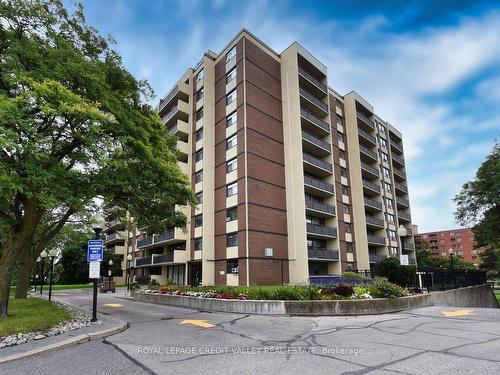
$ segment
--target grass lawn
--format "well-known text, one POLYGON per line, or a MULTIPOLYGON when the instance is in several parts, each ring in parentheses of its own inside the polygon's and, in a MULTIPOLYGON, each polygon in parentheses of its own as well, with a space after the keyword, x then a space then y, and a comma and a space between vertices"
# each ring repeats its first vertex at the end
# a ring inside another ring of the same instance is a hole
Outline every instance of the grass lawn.
MULTIPOLYGON (((91 288, 94 286, 91 284, 73 284, 69 285, 54 285, 52 286, 52 290, 59 290, 78 289, 82 289, 91 288)), ((44 284, 43 288, 44 292, 48 292, 49 288, 48 284, 44 284)), ((10 291, 11 289, 11 293, 15 293, 16 288, 15 286, 11 286, 10 291)), ((37 285, 37 290, 39 290, 40 285, 37 285)), ((116 285, 116 287, 119 287, 124 285, 116 285)), ((30 287, 34 288, 34 284, 30 287)))
POLYGON ((60 322, 70 318, 69 313, 65 310, 46 300, 38 298, 29 298, 27 299, 12 299, 9 301, 8 314, 8 318, 0 318, 0 336, 4 336, 13 334, 47 330, 55 326, 60 322))
POLYGON ((495 292, 495 295, 498 302, 500 303, 500 292, 495 292))

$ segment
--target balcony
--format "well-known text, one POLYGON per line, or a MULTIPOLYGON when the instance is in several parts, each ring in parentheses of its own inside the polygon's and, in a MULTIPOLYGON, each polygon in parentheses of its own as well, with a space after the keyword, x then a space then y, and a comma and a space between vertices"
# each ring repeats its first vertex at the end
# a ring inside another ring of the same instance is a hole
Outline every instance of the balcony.
POLYGON ((304 69, 300 67, 298 69, 299 76, 303 78, 299 81, 308 86, 311 91, 314 90, 318 90, 324 95, 328 93, 328 89, 326 84, 323 83, 304 69), (311 86, 312 83, 312 88, 311 86))
POLYGON ((105 230, 107 231, 111 231, 114 229, 119 228, 124 229, 124 226, 120 220, 116 219, 113 219, 108 221, 107 220, 105 230))
POLYGON ((177 140, 176 145, 176 153, 178 160, 185 162, 187 162, 188 158, 189 153, 190 155, 189 145, 188 143, 181 140, 177 140))
POLYGON ((396 162, 393 164, 398 164, 399 167, 404 167, 405 165, 404 158, 395 154, 396 153, 391 153, 391 155, 393 162, 396 162))
POLYGON ((379 262, 383 260, 388 257, 385 255, 381 255, 377 254, 369 253, 369 259, 370 263, 375 263, 379 262))
POLYGON ((393 172, 395 177, 397 177, 401 180, 405 180, 406 179, 406 175, 405 172, 396 168, 393 168, 393 172))
POLYGON ((399 182, 394 182, 394 184, 396 191, 398 191, 404 194, 407 194, 408 192, 406 184, 398 183, 399 182))
POLYGON ((310 199, 306 199, 305 201, 306 211, 315 213, 317 216, 326 217, 330 217, 335 216, 336 213, 334 205, 318 202, 310 199))
POLYGON ((386 241, 385 237, 378 236, 374 235, 369 235, 368 233, 367 238, 367 240, 369 245, 386 245, 386 241))
POLYGON ((367 227, 373 227, 380 228, 384 228, 385 226, 384 220, 368 215, 366 215, 365 219, 367 227))
POLYGON ((313 238, 336 238, 337 236, 337 229, 332 227, 317 224, 307 223, 306 228, 307 234, 313 238))
POLYGON ((408 259, 409 261, 409 265, 416 265, 416 259, 414 258, 410 258, 408 259))
POLYGON ((304 171, 312 173, 321 177, 324 177, 332 174, 333 169, 332 164, 329 163, 303 151, 304 171))
POLYGON ((413 234, 412 229, 406 228, 407 232, 407 236, 412 236, 413 234))
POLYGON ((320 156, 325 156, 330 154, 331 150, 331 145, 327 142, 326 142, 312 134, 302 129, 303 150, 309 152, 314 153, 320 156))
POLYGON ((302 123, 303 127, 312 132, 317 134, 321 136, 327 136, 330 132, 330 125, 326 122, 313 115, 312 113, 305 110, 301 108, 301 113, 302 123))
POLYGON ((403 250, 411 251, 415 250, 415 246, 411 243, 405 242, 403 244, 403 250))
POLYGON ((152 256, 147 256, 149 257, 136 258, 135 261, 135 267, 142 267, 152 265, 152 256))
POLYGON ((370 182, 364 179, 362 181, 364 191, 367 195, 371 195, 371 196, 380 194, 380 185, 370 182))
POLYGON ((382 206, 383 208, 382 202, 371 199, 365 197, 364 200, 365 208, 369 208, 373 210, 380 211, 382 211, 382 206))
POLYGON ((189 135, 190 132, 188 123, 181 120, 177 120, 176 124, 172 127, 169 130, 169 134, 172 135, 176 136, 181 140, 187 142, 189 135))
POLYGON ((358 111, 356 111, 356 115, 359 120, 366 126, 373 130, 375 129, 375 127, 374 122, 365 115, 358 111))
POLYGON ((162 118, 163 122, 169 127, 170 127, 179 119, 185 122, 188 122, 189 116, 189 104, 181 100, 179 100, 177 104, 162 118))
POLYGON ((305 191, 322 197, 334 195, 334 187, 332 184, 310 176, 304 175, 304 179, 305 191))
POLYGON ((144 239, 138 241, 137 246, 139 248, 153 247, 159 245, 172 244, 182 242, 186 240, 186 235, 179 227, 174 229, 170 229, 158 234, 154 234, 153 236, 149 236, 144 239))
POLYGON ((379 177, 379 169, 363 162, 361 162, 361 168, 364 176, 370 178, 374 179, 379 177))
POLYGON ((331 261, 335 260, 339 260, 339 251, 337 250, 324 249, 322 248, 308 247, 308 257, 309 259, 320 260, 331 260, 331 261))
POLYGON ((105 244, 111 244, 115 243, 124 242, 125 238, 125 232, 123 231, 117 231, 110 234, 107 234, 106 237, 105 244))
POLYGON ((307 108, 312 112, 319 116, 323 116, 323 117, 328 115, 328 105, 313 95, 303 88, 299 88, 299 93, 301 97, 301 105, 307 108))
POLYGON ((153 264, 170 263, 174 261, 174 252, 168 252, 170 253, 154 255, 153 258, 152 262, 153 264))
POLYGON ((390 144, 391 148, 393 148, 399 155, 403 154, 403 149, 402 145, 391 139, 390 144))
POLYGON ((125 254, 125 246, 122 246, 116 245, 114 246, 106 249, 106 251, 110 254, 125 254))
POLYGON ((398 197, 396 197, 396 202, 398 206, 401 206, 407 208, 409 207, 409 200, 404 198, 398 197))
POLYGON ((403 221, 410 222, 411 220, 411 216, 408 214, 398 210, 398 215, 397 213, 400 222, 403 221))
POLYGON ((373 163, 378 161, 377 153, 361 145, 360 146, 360 152, 362 157, 364 156, 368 161, 373 163))
POLYGON ((364 142, 366 144, 371 147, 376 146, 376 138, 363 130, 358 128, 358 133, 360 141, 360 142, 364 142))
POLYGON ((165 97, 161 99, 157 107, 156 106, 156 111, 160 117, 170 110, 175 104, 177 99, 181 98, 185 101, 189 101, 189 85, 183 82, 175 85, 165 97))

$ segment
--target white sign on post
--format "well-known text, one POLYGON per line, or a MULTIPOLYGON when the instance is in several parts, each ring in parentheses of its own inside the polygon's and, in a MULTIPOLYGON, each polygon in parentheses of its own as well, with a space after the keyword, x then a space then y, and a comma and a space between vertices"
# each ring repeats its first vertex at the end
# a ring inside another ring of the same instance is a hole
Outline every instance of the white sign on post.
POLYGON ((409 258, 407 254, 401 254, 400 257, 400 264, 403 265, 409 265, 409 258))
POLYGON ((92 279, 96 279, 100 277, 100 262, 98 261, 93 261, 89 262, 89 278, 92 279))

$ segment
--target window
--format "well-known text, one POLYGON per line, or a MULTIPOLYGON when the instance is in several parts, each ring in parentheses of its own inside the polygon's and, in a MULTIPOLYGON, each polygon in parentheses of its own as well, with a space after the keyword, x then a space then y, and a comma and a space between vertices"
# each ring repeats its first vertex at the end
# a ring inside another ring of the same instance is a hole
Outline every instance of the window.
POLYGON ((236 124, 237 120, 237 113, 236 111, 230 114, 230 115, 226 117, 226 127, 230 127, 231 125, 236 124))
POLYGON ((200 128, 200 129, 196 131, 195 136, 196 141, 198 141, 202 139, 203 137, 203 128, 200 128))
POLYGON ((226 62, 228 62, 234 58, 235 56, 236 58, 236 46, 234 46, 226 55, 226 62))
POLYGON ((201 150, 196 151, 195 158, 196 162, 201 161, 203 158, 203 149, 199 149, 201 150))
POLYGON ((344 137, 344 135, 342 133, 338 132, 338 141, 343 143, 345 142, 344 137))
POLYGON ((237 92, 235 88, 233 91, 226 95, 226 105, 228 105, 235 101, 237 97, 237 92))
POLYGON ((229 197, 237 194, 238 189, 237 188, 237 182, 230 184, 226 186, 226 196, 229 197))
POLYGON ((346 252, 349 253, 353 253, 353 244, 350 242, 346 242, 346 252))
POLYGON ((396 240, 396 232, 393 230, 388 230, 388 233, 390 240, 396 240))
POLYGON ((203 225, 203 215, 201 214, 195 216, 195 227, 199 227, 203 225))
POLYGON ((336 122, 337 124, 342 126, 343 125, 342 118, 341 116, 337 115, 336 118, 336 122))
POLYGON ((387 145, 385 139, 383 139, 379 137, 379 144, 382 146, 380 147, 387 148, 387 145))
POLYGON ((196 76, 196 82, 197 82, 201 81, 204 77, 204 71, 203 69, 199 71, 196 76))
POLYGON ((201 170, 197 172, 196 171, 195 178, 195 183, 199 183, 203 181, 203 171, 201 170))
POLYGON ((226 222, 233 221, 238 219, 238 207, 236 206, 234 207, 228 208, 226 211, 226 222))
POLYGON ((387 214, 387 220, 389 224, 395 224, 395 216, 391 214, 387 214))
POLYGON ((226 141, 226 150, 228 150, 237 145, 237 134, 232 135, 234 136, 229 137, 226 141))
POLYGON ((393 200, 389 198, 386 198, 386 204, 388 208, 393 209, 393 200))
POLYGON ((343 160, 346 160, 346 154, 344 150, 339 150, 339 158, 343 160))
POLYGON ((391 193, 392 193, 391 186, 392 185, 386 182, 384 182, 384 187, 386 192, 391 193))
POLYGON ((228 233, 226 236, 226 247, 229 247, 238 246, 238 233, 236 232, 232 233, 228 233))
POLYGON ((384 162, 388 163, 389 162, 388 155, 388 154, 382 151, 380 151, 381 158, 384 162))
POLYGON ((196 93, 196 101, 197 101, 201 100, 204 96, 204 92, 203 88, 199 90, 196 93))
POLYGON ((389 178, 390 178, 390 170, 387 168, 383 167, 383 171, 384 177, 389 178))
POLYGON ((194 249, 197 250, 202 250, 202 237, 197 237, 199 238, 195 238, 194 249))
POLYGON ((381 133, 385 134, 386 130, 385 126, 380 123, 378 123, 379 131, 381 133))
POLYGON ((351 224, 349 223, 344 223, 345 231, 345 233, 351 233, 351 224))
POLYGON ((391 246, 390 249, 390 255, 394 257, 395 255, 396 257, 398 253, 397 248, 398 247, 395 247, 391 246))
POLYGON ((342 177, 346 177, 347 179, 347 169, 343 167, 340 167, 340 174, 342 177))
POLYGON ((324 225, 324 220, 320 218, 308 215, 306 215, 306 223, 310 224, 323 225, 324 225))
POLYGON ((238 268, 239 266, 238 259, 228 259, 227 262, 227 273, 230 274, 234 274, 238 273, 238 268))
POLYGON ((350 209, 349 205, 345 204, 343 204, 343 210, 344 214, 350 214, 350 209))
POLYGON ((345 195, 349 195, 349 190, 348 186, 342 185, 342 194, 345 195))
POLYGON ((196 116, 195 116, 197 121, 203 118, 203 108, 201 108, 196 112, 196 116))
POLYGON ((198 192, 197 194, 196 192, 196 197, 198 204, 204 203, 203 202, 203 192, 198 192))
POLYGON ((228 83, 232 81, 232 80, 236 78, 237 72, 236 67, 234 68, 226 74, 226 83, 228 83))
POLYGON ((229 173, 236 170, 237 168, 237 157, 226 162, 226 173, 229 173))

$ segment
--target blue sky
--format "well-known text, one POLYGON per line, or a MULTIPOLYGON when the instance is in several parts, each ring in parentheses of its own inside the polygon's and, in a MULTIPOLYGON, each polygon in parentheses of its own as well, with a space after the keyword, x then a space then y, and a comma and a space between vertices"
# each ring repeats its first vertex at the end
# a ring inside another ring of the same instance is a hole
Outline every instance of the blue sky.
POLYGON ((217 52, 244 26, 279 53, 296 40, 328 67, 330 86, 343 94, 355 89, 372 104, 379 115, 402 131, 404 137, 413 221, 423 230, 435 230, 457 227, 453 216, 454 206, 452 199, 464 182, 472 178, 477 168, 492 148, 495 138, 500 140, 500 3, 496 1, 369 1, 294 1, 264 0, 242 1, 235 0, 193 1, 83 0, 88 21, 103 33, 112 35, 117 41, 116 49, 123 55, 124 64, 136 77, 148 79, 158 96, 163 96, 189 66, 194 66, 208 48, 217 52))

